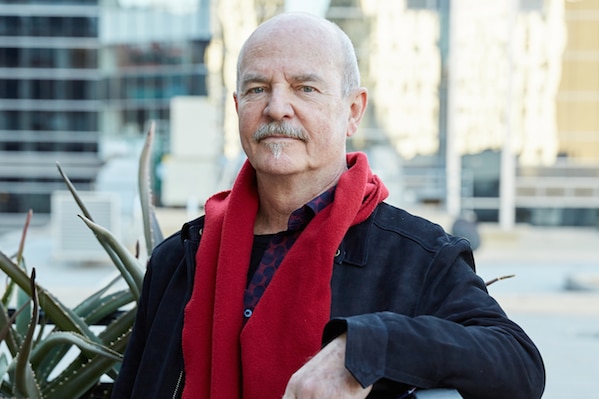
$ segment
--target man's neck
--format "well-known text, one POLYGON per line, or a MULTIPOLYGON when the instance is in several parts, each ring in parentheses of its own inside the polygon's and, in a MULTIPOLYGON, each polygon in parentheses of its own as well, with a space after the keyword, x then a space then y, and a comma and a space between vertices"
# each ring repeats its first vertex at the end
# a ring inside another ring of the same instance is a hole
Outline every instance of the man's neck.
POLYGON ((271 234, 286 230, 290 215, 296 210, 337 183, 342 172, 333 176, 323 179, 292 177, 287 176, 283 177, 274 177, 258 176, 258 183, 259 207, 254 228, 254 234, 271 234))

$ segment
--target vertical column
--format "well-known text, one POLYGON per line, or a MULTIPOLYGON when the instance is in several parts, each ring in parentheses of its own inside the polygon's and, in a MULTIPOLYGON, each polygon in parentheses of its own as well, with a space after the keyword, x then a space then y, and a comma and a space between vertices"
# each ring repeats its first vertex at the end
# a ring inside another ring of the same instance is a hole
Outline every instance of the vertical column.
POLYGON ((458 217, 461 211, 461 156, 457 142, 457 132, 455 126, 456 115, 457 111, 455 94, 456 90, 458 61, 456 57, 457 44, 456 41, 456 32, 457 26, 456 21, 459 4, 459 0, 449 0, 449 37, 447 71, 447 108, 446 117, 447 117, 446 128, 446 209, 447 213, 453 218, 458 217))
POLYGON ((504 110, 504 134, 501 152, 500 183, 500 198, 499 221, 500 227, 504 230, 509 230, 513 229, 515 222, 515 178, 516 162, 512 144, 513 135, 512 128, 512 113, 513 79, 512 75, 514 64, 514 32, 516 25, 516 20, 518 13, 519 0, 509 0, 506 5, 509 7, 506 14, 508 19, 507 24, 506 46, 507 66, 507 86, 504 110))

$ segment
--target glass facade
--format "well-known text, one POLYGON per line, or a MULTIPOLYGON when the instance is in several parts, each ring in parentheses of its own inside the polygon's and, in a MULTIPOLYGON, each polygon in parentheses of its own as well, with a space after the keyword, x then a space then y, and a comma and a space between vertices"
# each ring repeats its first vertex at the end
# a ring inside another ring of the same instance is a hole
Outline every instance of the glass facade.
MULTIPOLYGON (((97 129, 97 112, 93 111, 88 112, 78 111, 47 111, 5 110, 0 115, 0 130, 9 131, 20 131, 24 130, 45 131, 50 132, 59 131, 95 132, 97 129)), ((18 139, 18 135, 14 138, 18 139)))
POLYGON ((91 186, 100 165, 98 157, 99 117, 101 110, 97 105, 100 85, 99 63, 98 16, 97 2, 3 1, 0 7, 0 219, 12 214, 22 214, 32 209, 36 215, 50 212, 50 196, 53 190, 66 188, 55 167, 56 161, 68 167, 68 172, 83 191, 91 186))
POLYGON ((27 99, 50 100, 56 99, 61 100, 83 100, 91 98, 96 98, 99 96, 98 89, 100 85, 97 81, 78 80, 40 79, 23 80, 19 79, 0 79, 0 91, 3 99, 27 99))
POLYGON ((90 5, 97 5, 99 2, 99 0, 1 0, 0 4, 30 5, 90 5))
POLYGON ((38 16, 23 16, 5 15, 0 17, 0 36, 50 37, 87 37, 94 38, 98 36, 98 29, 97 18, 89 17, 38 16))
POLYGON ((95 69, 98 65, 98 49, 72 48, 29 48, 5 47, 0 49, 0 68, 64 68, 87 69, 95 69))
POLYGON ((119 104, 121 123, 134 127, 141 132, 149 119, 169 120, 170 98, 177 96, 207 96, 206 81, 206 72, 203 60, 207 41, 190 41, 188 42, 155 42, 140 44, 122 44, 115 46, 112 50, 116 56, 117 72, 103 82, 103 94, 110 104, 119 104))
POLYGON ((206 69, 204 63, 204 53, 209 40, 209 1, 199 0, 195 14, 177 15, 164 10, 120 7, 118 3, 93 0, 0 0, 0 221, 3 225, 10 215, 23 215, 31 208, 36 215, 50 213, 50 196, 53 191, 66 189, 55 166, 58 161, 79 190, 91 190, 102 161, 100 157, 100 140, 103 135, 143 133, 149 120, 168 121, 171 97, 185 95, 206 95, 206 69))

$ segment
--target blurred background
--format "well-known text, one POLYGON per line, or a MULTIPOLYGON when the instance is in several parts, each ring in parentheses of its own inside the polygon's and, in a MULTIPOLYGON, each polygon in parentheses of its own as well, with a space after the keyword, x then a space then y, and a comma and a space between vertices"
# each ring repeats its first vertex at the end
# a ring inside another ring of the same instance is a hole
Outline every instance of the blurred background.
POLYGON ((152 179, 156 207, 165 235, 176 231, 184 221, 202 214, 202 204, 212 193, 230 187, 243 158, 238 141, 237 124, 232 98, 237 54, 245 38, 261 22, 285 10, 310 12, 326 17, 343 28, 355 44, 362 74, 362 84, 370 90, 369 110, 358 134, 349 143, 350 149, 366 152, 374 169, 391 189, 389 202, 425 216, 471 239, 476 249, 480 275, 488 279, 512 272, 518 276, 489 287, 506 309, 539 343, 548 364, 548 389, 544 398, 594 398, 599 368, 599 299, 599 0, 35 0, 0 0, 0 246, 13 247, 28 210, 34 210, 30 263, 42 268, 40 281, 57 287, 68 298, 104 278, 110 269, 101 265, 106 255, 75 214, 79 213, 55 166, 58 161, 77 188, 97 221, 131 244, 141 236, 137 190, 137 164, 144 138, 152 120, 156 127, 152 179), (71 261, 99 262, 92 266, 73 268, 71 261), (454 224, 455 220, 466 222, 460 231, 454 224))

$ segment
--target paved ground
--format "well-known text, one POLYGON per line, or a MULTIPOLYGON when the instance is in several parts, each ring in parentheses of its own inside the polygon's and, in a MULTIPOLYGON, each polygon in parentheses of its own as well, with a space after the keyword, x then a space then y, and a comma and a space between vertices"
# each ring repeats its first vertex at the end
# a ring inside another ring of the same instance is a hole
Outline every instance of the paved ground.
MULTIPOLYGON (((599 398, 597 383, 599 376, 599 284, 599 229, 553 228, 518 226, 512 231, 503 233, 496 225, 481 225, 480 229, 483 240, 482 246, 475 254, 479 274, 486 280, 509 274, 516 274, 514 278, 498 282, 489 287, 490 292, 498 300, 513 319, 522 325, 539 347, 546 363, 547 373, 547 387, 543 399, 599 398)), ((117 273, 109 263, 101 262, 78 263, 59 261, 52 258, 52 242, 50 228, 38 227, 30 232, 25 251, 28 266, 36 266, 38 281, 66 303, 72 306, 108 281, 117 273)), ((158 214, 165 236, 173 232, 188 218, 183 211, 161 210, 158 214)), ((0 236, 0 250, 8 254, 16 251, 20 234, 15 232, 0 236)))
POLYGON ((515 278, 498 282, 489 287, 490 292, 495 296, 513 319, 522 325, 538 346, 544 358, 547 375, 547 386, 543 399, 599 398, 597 379, 599 375, 599 298, 599 229, 544 229, 520 226, 517 230, 509 234, 498 231, 492 228, 487 231, 487 242, 477 254, 479 273, 486 279, 506 274, 516 274, 515 278))

